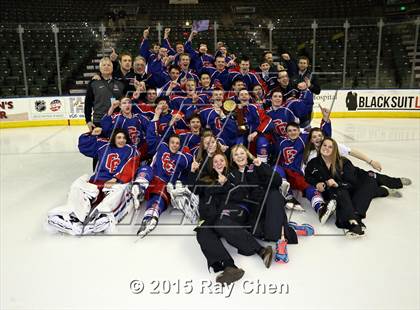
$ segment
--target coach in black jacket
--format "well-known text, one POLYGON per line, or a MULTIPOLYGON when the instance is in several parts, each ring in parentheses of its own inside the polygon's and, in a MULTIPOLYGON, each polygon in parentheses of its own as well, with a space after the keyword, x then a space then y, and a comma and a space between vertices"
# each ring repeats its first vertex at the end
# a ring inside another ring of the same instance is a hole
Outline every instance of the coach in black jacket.
POLYGON ((100 64, 101 80, 93 80, 88 84, 87 91, 85 98, 85 105, 84 110, 86 123, 90 131, 95 127, 100 126, 100 122, 102 118, 107 112, 111 104, 111 100, 121 99, 126 94, 126 88, 123 82, 112 79, 113 66, 111 60, 107 57, 101 58, 100 64))

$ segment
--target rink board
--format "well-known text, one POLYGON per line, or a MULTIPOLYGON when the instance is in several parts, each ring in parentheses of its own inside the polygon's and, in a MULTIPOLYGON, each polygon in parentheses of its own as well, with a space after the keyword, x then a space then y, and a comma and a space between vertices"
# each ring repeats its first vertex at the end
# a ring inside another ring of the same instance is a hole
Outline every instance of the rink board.
MULTIPOLYGON (((390 89, 374 90, 322 90, 321 95, 314 95, 314 117, 321 117, 319 105, 325 107, 332 108, 332 112, 331 117, 338 118, 420 118, 420 89, 400 89, 396 90, 390 89)), ((48 97, 8 98, 0 99, 0 128, 47 126, 84 125, 84 96, 54 96, 48 97)))

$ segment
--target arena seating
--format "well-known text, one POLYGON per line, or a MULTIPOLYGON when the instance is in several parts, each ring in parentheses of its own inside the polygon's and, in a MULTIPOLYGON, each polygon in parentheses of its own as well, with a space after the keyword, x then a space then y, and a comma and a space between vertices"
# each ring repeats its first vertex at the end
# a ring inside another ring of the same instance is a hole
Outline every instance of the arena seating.
MULTIPOLYGON (((143 29, 147 26, 152 26, 151 39, 157 42, 157 33, 153 26, 159 21, 163 26, 172 28, 170 42, 185 41, 191 28, 184 23, 201 19, 216 18, 219 24, 218 40, 226 43, 230 53, 250 55, 252 67, 257 68, 263 51, 268 49, 268 39, 267 20, 273 20, 275 28, 273 34, 273 50, 275 54, 280 51, 290 51, 294 56, 306 55, 312 58, 312 34, 311 24, 314 18, 319 18, 316 43, 316 70, 323 88, 341 87, 343 66, 344 32, 342 25, 347 16, 350 21, 347 62, 346 87, 363 88, 375 87, 376 63, 378 37, 377 18, 372 18, 372 14, 380 17, 383 13, 380 0, 360 0, 350 1, 324 0, 321 7, 317 2, 299 1, 223 1, 201 2, 196 5, 171 5, 166 1, 141 1, 127 1, 131 5, 138 5, 138 14, 130 21, 128 29, 123 33, 108 33, 107 46, 114 46, 120 51, 127 51, 136 56, 143 29), (236 6, 255 7, 255 14, 233 13, 236 6), (338 19, 326 19, 332 16, 338 19)), ((12 2, 1 0, 0 49, 0 96, 25 96, 19 40, 16 28, 19 23, 25 27, 24 39, 25 57, 29 96, 58 94, 54 39, 50 23, 56 23, 61 30, 58 35, 62 86, 63 93, 68 93, 70 89, 83 88, 90 77, 90 72, 97 70, 94 63, 101 53, 101 42, 97 31, 101 22, 107 23, 106 13, 117 4, 113 1, 83 1, 83 6, 79 0, 17 1, 12 2)), ((379 88, 408 87, 411 70, 409 43, 414 39, 414 25, 404 25, 386 26, 383 33, 379 88)), ((195 42, 207 42, 211 51, 214 47, 213 31, 200 33, 195 42)))

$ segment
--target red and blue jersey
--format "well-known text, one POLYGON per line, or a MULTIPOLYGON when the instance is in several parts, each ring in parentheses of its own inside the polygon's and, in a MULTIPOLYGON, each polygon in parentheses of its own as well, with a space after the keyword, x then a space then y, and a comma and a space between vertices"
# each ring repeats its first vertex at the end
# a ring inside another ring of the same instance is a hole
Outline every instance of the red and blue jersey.
POLYGON ((180 111, 184 114, 186 119, 187 119, 192 116, 193 113, 197 110, 199 110, 208 106, 209 97, 205 94, 198 94, 198 101, 194 104, 191 97, 181 96, 173 96, 169 104, 169 107, 174 110, 180 111))
POLYGON ((145 117, 150 120, 154 117, 155 107, 155 105, 143 103, 144 102, 140 102, 137 104, 133 104, 132 107, 132 113, 135 114, 139 114, 145 117))
POLYGON ((243 81, 245 85, 247 90, 251 91, 254 85, 260 85, 265 91, 267 87, 263 84, 255 73, 249 72, 245 74, 243 74, 240 72, 234 71, 230 71, 229 74, 229 79, 230 85, 237 79, 239 79, 243 81))
POLYGON ((249 129, 249 133, 255 132, 256 131, 260 133, 265 133, 267 132, 272 121, 270 117, 265 113, 265 111, 257 107, 257 106, 253 104, 249 104, 245 106, 241 109, 244 109, 244 120, 246 125, 248 125, 249 129))
POLYGON ((196 86, 199 82, 199 77, 191 69, 187 71, 181 70, 181 72, 178 78, 179 82, 180 81, 185 78, 188 80, 192 79, 196 82, 196 86))
POLYGON ((189 168, 192 162, 192 156, 189 152, 188 148, 186 147, 181 151, 174 153, 171 152, 166 142, 160 143, 151 165, 152 167, 154 176, 157 177, 166 183, 174 183, 181 178, 182 174, 189 168))
POLYGON ((215 68, 211 67, 204 67, 201 72, 204 73, 208 73, 210 76, 211 80, 211 84, 215 87, 223 88, 226 91, 230 90, 231 86, 231 82, 229 78, 230 72, 226 69, 222 70, 224 71, 219 71, 215 68))
POLYGON ((131 118, 128 118, 121 114, 114 114, 110 116, 105 114, 101 121, 101 126, 103 130, 102 134, 106 137, 110 138, 114 130, 120 128, 125 130, 128 134, 132 145, 138 146, 144 141, 149 121, 146 117, 140 114, 133 114, 131 118))
POLYGON ((308 114, 312 112, 314 102, 313 99, 313 95, 311 91, 307 90, 302 92, 299 98, 295 99, 296 98, 291 98, 287 100, 285 106, 293 112, 295 116, 301 120, 307 116, 308 114))
MULTIPOLYGON (((292 140, 287 138, 282 140, 279 145, 280 157, 280 162, 283 167, 291 169, 299 173, 303 170, 301 169, 303 161, 303 155, 304 149, 309 137, 309 133, 305 132, 302 132, 297 139, 292 140)), ((320 127, 323 131, 326 136, 331 136, 331 122, 326 122, 322 121, 320 127)))
POLYGON ((237 125, 235 121, 232 117, 226 116, 222 119, 220 116, 213 108, 205 108, 199 112, 201 122, 203 127, 210 129, 213 133, 223 145, 232 146, 236 144, 237 130, 237 125))
POLYGON ((81 153, 89 157, 98 158, 98 163, 96 167, 95 172, 90 179, 91 182, 100 181, 107 181, 115 177, 120 183, 129 183, 134 177, 139 164, 139 154, 134 146, 127 144, 121 148, 113 146, 108 142, 108 139, 95 137, 88 133, 80 135, 78 147, 81 153))
POLYGON ((293 111, 285 107, 276 108, 272 107, 265 113, 270 117, 272 121, 270 125, 269 130, 272 134, 274 141, 278 143, 287 137, 286 128, 287 124, 291 122, 295 122, 299 123, 299 119, 294 115, 293 111))

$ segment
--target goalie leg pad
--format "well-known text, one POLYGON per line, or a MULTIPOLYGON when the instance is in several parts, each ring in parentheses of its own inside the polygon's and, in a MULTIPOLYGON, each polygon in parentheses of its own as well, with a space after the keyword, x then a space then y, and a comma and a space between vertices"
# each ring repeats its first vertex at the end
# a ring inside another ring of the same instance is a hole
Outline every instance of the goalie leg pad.
POLYGON ((98 196, 99 190, 96 185, 90 183, 86 181, 86 176, 82 176, 74 181, 71 186, 69 195, 68 196, 67 204, 70 210, 72 210, 78 219, 83 222, 85 219, 91 208, 91 201, 98 196))

